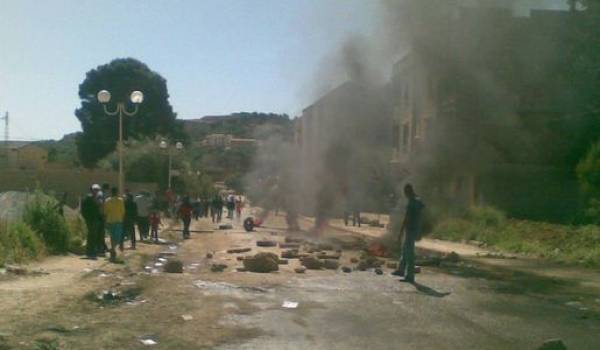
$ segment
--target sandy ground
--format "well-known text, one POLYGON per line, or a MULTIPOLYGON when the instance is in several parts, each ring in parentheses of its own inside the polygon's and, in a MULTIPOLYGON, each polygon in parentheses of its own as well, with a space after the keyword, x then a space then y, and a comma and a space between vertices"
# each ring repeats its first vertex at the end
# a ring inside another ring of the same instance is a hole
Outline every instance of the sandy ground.
MULTIPOLYGON (((137 251, 126 251, 125 265, 110 264, 103 260, 91 261, 74 256, 54 257, 28 267, 47 271, 47 275, 14 277, 0 282, 0 349, 35 349, 40 344, 53 344, 62 349, 402 349, 534 349, 548 338, 562 338, 570 349, 597 349, 600 331, 600 294, 594 283, 582 284, 577 273, 549 276, 519 269, 520 260, 476 259, 441 268, 424 268, 415 285, 402 283, 388 274, 379 276, 372 271, 346 273, 326 270, 297 274, 292 270, 300 263, 294 259, 274 273, 262 274, 235 271, 243 265, 235 257, 263 251, 280 252, 279 248, 258 248, 254 242, 259 239, 284 241, 283 216, 269 218, 264 227, 251 234, 244 232, 239 221, 233 220, 234 229, 197 233, 177 246, 140 244, 137 251), (149 273, 143 267, 155 265, 157 253, 169 250, 184 262, 184 274, 149 273), (96 295, 106 290, 135 291, 135 296, 126 302, 110 305, 98 302, 96 295), (252 247, 251 253, 227 254, 226 249, 252 247), (229 265, 223 273, 210 272, 211 265, 217 263, 229 265), (283 308, 284 301, 298 302, 297 308, 283 308), (141 339, 152 339, 158 343, 152 346, 142 345, 141 339), (500 261, 488 265, 487 260, 500 261)), ((353 234, 334 228, 326 230, 320 239, 343 238, 353 234)), ((193 224, 195 230, 212 230, 217 226, 203 219, 193 224)), ((359 255, 357 251, 343 251, 341 265, 352 266, 350 259, 359 255)))

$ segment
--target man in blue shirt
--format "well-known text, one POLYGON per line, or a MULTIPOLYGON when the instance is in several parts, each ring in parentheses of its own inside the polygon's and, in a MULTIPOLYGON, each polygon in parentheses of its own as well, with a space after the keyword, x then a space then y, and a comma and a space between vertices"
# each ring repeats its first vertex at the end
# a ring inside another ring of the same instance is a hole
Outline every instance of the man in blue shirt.
POLYGON ((393 275, 405 277, 402 281, 412 283, 415 281, 414 275, 415 273, 415 242, 420 235, 422 210, 423 210, 425 206, 416 194, 412 185, 407 183, 404 187, 404 193, 408 201, 405 215, 399 234, 399 240, 404 232, 404 242, 402 246, 402 254, 399 269, 392 273, 393 275))

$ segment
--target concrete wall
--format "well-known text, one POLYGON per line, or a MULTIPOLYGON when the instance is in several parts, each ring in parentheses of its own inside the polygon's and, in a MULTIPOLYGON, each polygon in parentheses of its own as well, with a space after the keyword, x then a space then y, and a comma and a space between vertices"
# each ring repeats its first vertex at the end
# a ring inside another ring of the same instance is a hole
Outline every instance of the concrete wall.
MULTIPOLYGON (((90 185, 95 183, 100 184, 107 183, 114 187, 118 182, 118 173, 111 171, 70 168, 49 168, 47 169, 8 169, 0 171, 0 192, 12 190, 21 191, 28 191, 34 190, 39 187, 45 192, 54 192, 61 195, 66 192, 68 193, 68 205, 76 205, 79 196, 88 192, 90 185)), ((127 182, 126 187, 135 193, 141 190, 156 191, 158 187, 155 183, 143 183, 127 182)))

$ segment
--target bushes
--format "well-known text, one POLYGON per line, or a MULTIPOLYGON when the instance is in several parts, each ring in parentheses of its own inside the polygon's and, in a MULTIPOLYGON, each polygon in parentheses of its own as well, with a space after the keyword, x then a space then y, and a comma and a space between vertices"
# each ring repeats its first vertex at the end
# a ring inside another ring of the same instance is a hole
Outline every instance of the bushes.
POLYGON ((9 263, 21 263, 38 258, 45 254, 45 248, 42 242, 34 231, 30 227, 23 223, 15 223, 7 225, 0 223, 0 266, 9 263))
POLYGON ((588 266, 600 266, 600 227, 595 225, 581 226, 570 226, 522 220, 507 219, 503 213, 493 208, 486 207, 470 208, 466 214, 461 217, 448 218, 440 221, 436 226, 432 236, 438 238, 456 241, 469 240, 476 240, 506 251, 539 256, 557 261, 580 264, 588 266))
POLYGON ((65 219, 61 216, 56 208, 56 203, 39 195, 36 194, 33 200, 27 204, 23 220, 29 226, 40 235, 49 252, 53 254, 62 254, 68 252, 70 241, 70 233, 65 219))
POLYGON ((496 227, 505 224, 506 220, 506 217, 504 213, 492 207, 486 206, 476 206, 468 209, 466 215, 466 219, 476 224, 484 226, 492 226, 496 227))

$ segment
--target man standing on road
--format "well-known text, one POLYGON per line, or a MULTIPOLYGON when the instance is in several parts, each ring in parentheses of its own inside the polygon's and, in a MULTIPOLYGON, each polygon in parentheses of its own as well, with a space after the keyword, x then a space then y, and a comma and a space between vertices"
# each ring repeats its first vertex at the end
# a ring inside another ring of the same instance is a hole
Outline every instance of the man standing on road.
POLYGON ((407 183, 404 187, 404 193, 408 201, 405 215, 399 234, 399 241, 404 233, 404 241, 402 247, 402 254, 399 269, 392 273, 394 275, 404 277, 402 281, 412 283, 415 281, 415 243, 420 234, 421 224, 421 215, 424 205, 420 199, 416 194, 412 185, 407 183))
POLYGON ((188 196, 183 198, 182 204, 178 207, 178 215, 183 222, 183 238, 186 239, 190 238, 190 229, 189 231, 192 216, 193 212, 193 207, 188 196))
POLYGON ((97 248, 98 254, 104 256, 108 248, 106 244, 105 239, 106 224, 104 212, 104 205, 105 201, 109 194, 110 187, 107 183, 103 183, 101 189, 97 194, 96 199, 100 208, 101 212, 101 218, 96 237, 98 239, 97 244, 97 248))
POLYGON ((121 250, 123 250, 123 240, 126 235, 130 236, 131 242, 131 249, 136 249, 135 225, 138 214, 138 209, 133 197, 131 193, 127 192, 124 205, 125 206, 124 229, 124 234, 122 238, 121 245, 121 250))
POLYGON ((125 214, 125 209, 124 202, 118 195, 118 189, 114 186, 111 190, 111 197, 106 200, 104 204, 104 214, 107 228, 110 234, 110 240, 111 244, 110 251, 110 262, 116 262, 116 246, 120 244, 123 233, 123 222, 125 214))
POLYGON ((217 194, 213 199, 211 203, 211 210, 212 222, 215 223, 215 222, 220 224, 222 215, 223 207, 223 201, 221 196, 217 194))
POLYGON ((81 204, 81 214, 85 221, 87 229, 86 250, 86 256, 90 259, 96 259, 97 255, 97 246, 98 240, 97 235, 98 235, 102 218, 101 209, 97 201, 97 194, 101 189, 100 185, 95 184, 90 187, 90 192, 84 199, 81 204))
POLYGON ((135 202, 137 206, 137 220, 138 230, 140 234, 140 241, 147 239, 148 237, 150 227, 149 224, 149 217, 151 213, 152 200, 149 192, 143 192, 135 197, 135 202))

